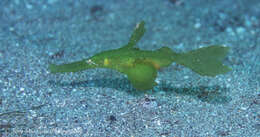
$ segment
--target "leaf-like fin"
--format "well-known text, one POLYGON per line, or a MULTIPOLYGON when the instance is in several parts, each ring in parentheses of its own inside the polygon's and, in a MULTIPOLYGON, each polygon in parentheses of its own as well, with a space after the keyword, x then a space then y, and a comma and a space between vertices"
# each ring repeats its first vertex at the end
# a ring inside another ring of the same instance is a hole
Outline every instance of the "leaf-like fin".
POLYGON ((142 37, 144 34, 146 30, 144 25, 146 24, 144 23, 146 22, 142 21, 138 23, 135 28, 133 33, 132 34, 128 43, 125 47, 122 48, 130 48, 134 47, 137 43, 142 37))

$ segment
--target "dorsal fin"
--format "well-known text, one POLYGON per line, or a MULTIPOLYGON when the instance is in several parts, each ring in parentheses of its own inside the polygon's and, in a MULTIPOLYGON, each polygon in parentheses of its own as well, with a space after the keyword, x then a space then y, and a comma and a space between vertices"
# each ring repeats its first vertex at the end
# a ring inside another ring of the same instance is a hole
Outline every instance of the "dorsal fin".
POLYGON ((144 24, 145 26, 145 22, 143 21, 142 21, 138 23, 135 28, 134 31, 131 36, 129 41, 127 45, 122 48, 130 48, 134 47, 137 43, 142 37, 144 34, 146 30, 144 24))

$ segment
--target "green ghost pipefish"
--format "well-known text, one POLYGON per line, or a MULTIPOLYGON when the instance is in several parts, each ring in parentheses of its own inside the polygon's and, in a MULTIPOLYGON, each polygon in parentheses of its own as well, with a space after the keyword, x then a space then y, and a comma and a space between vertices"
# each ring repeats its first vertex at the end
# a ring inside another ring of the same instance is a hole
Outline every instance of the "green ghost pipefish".
POLYGON ((49 64, 49 69, 51 73, 77 72, 88 69, 101 68, 107 68, 116 70, 122 73, 127 75, 130 81, 134 88, 138 90, 148 90, 153 88, 156 84, 155 80, 157 75, 157 70, 163 67, 166 67, 170 65, 174 62, 189 68, 193 71, 203 76, 211 76, 213 77, 219 74, 223 74, 231 70, 228 66, 223 65, 222 62, 228 52, 229 48, 227 47, 216 45, 201 48, 187 52, 183 53, 177 53, 167 47, 163 47, 157 50, 153 51, 142 50, 136 47, 134 47, 144 34, 145 33, 144 20, 136 25, 135 29, 130 38, 129 42, 124 46, 118 49, 110 50, 99 53, 87 59, 83 59, 83 60, 66 64, 57 65, 53 64, 49 64))

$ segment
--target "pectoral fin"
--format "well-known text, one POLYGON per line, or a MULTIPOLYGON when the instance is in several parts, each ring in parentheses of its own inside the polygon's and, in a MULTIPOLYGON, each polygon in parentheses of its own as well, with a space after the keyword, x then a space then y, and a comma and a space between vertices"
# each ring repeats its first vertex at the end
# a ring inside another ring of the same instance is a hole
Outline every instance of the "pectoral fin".
POLYGON ((155 67, 152 64, 144 62, 136 62, 133 67, 129 68, 126 73, 132 85, 138 90, 147 90, 151 89, 156 85, 157 85, 155 81, 157 75, 157 71, 155 67))

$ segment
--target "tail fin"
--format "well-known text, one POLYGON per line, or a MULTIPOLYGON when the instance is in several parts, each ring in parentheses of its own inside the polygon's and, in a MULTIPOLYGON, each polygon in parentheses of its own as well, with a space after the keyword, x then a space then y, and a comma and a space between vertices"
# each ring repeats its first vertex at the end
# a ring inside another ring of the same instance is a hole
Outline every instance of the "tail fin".
POLYGON ((225 57, 228 52, 229 48, 227 47, 219 46, 215 45, 213 46, 205 47, 195 50, 191 51, 186 53, 180 54, 180 59, 179 57, 176 61, 177 64, 180 64, 191 69, 192 70, 197 73, 204 76, 213 76, 213 77, 219 74, 223 74, 231 70, 231 68, 222 64, 222 61, 225 57))

